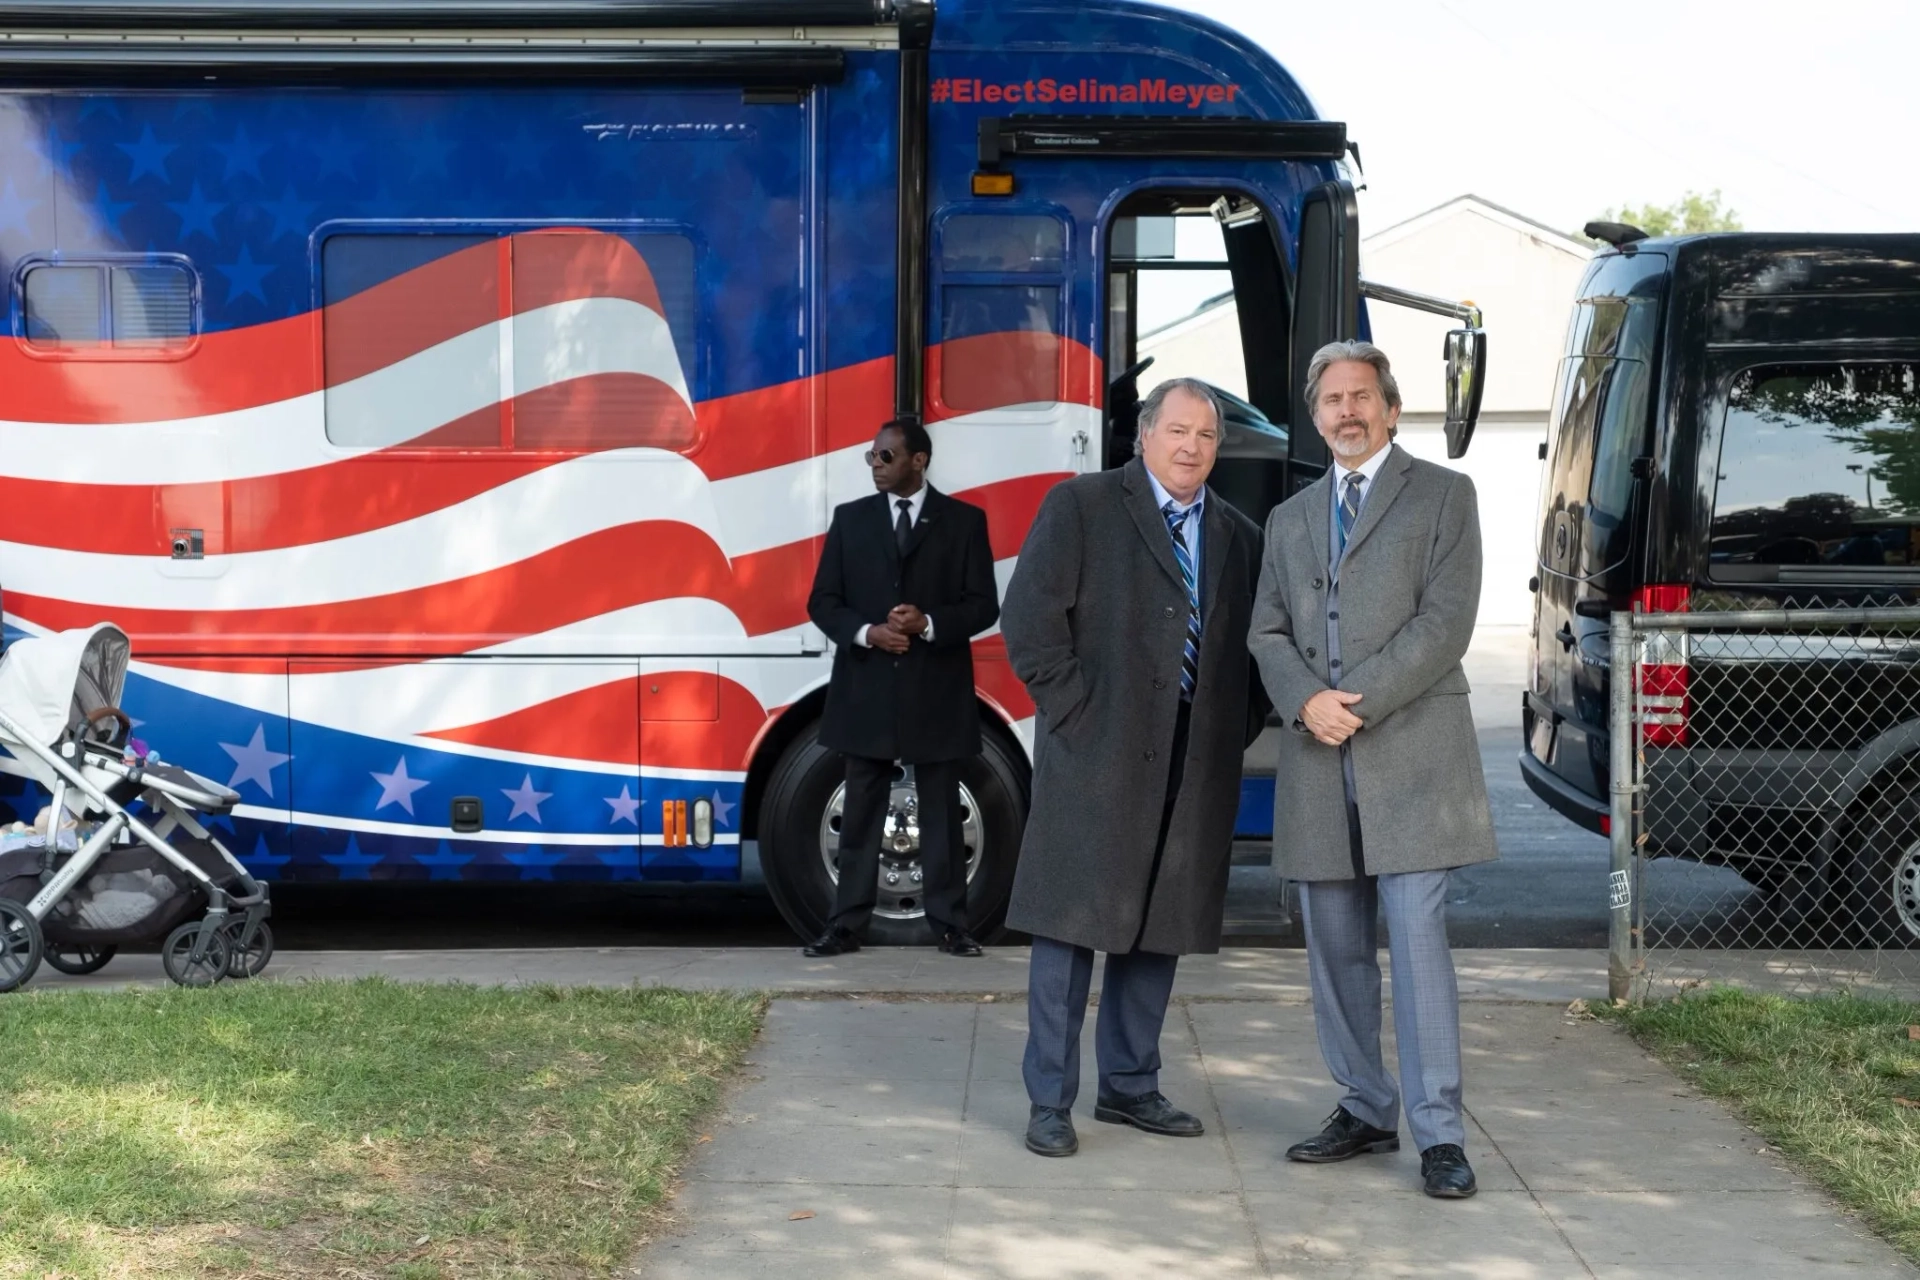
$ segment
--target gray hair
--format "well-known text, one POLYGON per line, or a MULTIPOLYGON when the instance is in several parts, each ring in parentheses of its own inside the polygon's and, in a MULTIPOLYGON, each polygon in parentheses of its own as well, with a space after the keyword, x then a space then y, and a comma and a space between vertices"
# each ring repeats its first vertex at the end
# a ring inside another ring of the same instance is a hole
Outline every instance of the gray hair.
POLYGON ((1212 412, 1217 430, 1224 426, 1224 414, 1218 397, 1211 386, 1200 380, 1188 377, 1178 377, 1162 381, 1140 402, 1137 421, 1136 453, 1140 452, 1146 434, 1154 428, 1161 416, 1166 398, 1174 391, 1183 391, 1203 402, 1212 412))
POLYGON ((1402 399, 1387 356, 1382 350, 1370 342, 1355 340, 1331 342, 1319 348, 1312 356, 1308 367, 1305 395, 1309 416, 1316 411, 1321 378, 1333 363, 1350 361, 1368 364, 1375 370, 1382 395, 1390 409, 1401 408, 1402 399))

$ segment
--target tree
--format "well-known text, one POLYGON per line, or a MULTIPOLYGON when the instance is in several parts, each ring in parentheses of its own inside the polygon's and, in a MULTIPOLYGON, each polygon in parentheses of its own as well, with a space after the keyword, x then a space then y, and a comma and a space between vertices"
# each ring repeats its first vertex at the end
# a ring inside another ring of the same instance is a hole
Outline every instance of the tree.
POLYGON ((1725 207, 1719 188, 1705 195, 1690 191, 1672 205, 1658 206, 1650 204, 1637 208, 1629 206, 1607 210, 1602 220, 1631 224, 1655 236, 1744 230, 1738 211, 1725 207))

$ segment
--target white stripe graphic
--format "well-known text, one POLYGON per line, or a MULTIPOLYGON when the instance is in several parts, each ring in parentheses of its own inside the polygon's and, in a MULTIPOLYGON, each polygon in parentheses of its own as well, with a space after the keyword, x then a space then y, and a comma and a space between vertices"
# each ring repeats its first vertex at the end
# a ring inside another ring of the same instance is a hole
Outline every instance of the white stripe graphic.
POLYGON ((517 395, 595 373, 631 373, 657 379, 693 407, 667 322, 656 312, 628 299, 599 297, 556 303, 474 329, 328 390, 221 414, 136 423, 76 424, 0 420, 0 451, 10 478, 101 485, 210 483, 319 467, 419 437, 450 422, 500 402, 501 327, 510 326, 517 395), (351 438, 351 448, 328 440, 329 421, 335 436, 351 438))

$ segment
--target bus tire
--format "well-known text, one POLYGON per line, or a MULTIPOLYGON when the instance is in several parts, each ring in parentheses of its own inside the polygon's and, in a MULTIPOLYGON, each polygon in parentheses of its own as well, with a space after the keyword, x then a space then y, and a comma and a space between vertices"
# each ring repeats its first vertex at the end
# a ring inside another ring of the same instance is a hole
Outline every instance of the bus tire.
MULTIPOLYGON (((825 841, 837 828, 837 805, 845 782, 842 756, 818 743, 818 723, 809 726, 786 749, 770 777, 758 831, 763 874, 776 907, 799 938, 812 939, 823 931, 831 915, 836 887, 825 841)), ((1016 747, 997 725, 983 724, 983 749, 962 771, 962 803, 968 811, 969 874, 968 909, 972 931, 984 940, 997 937, 1005 918, 1027 813, 1027 771, 1016 747)), ((882 878, 893 871, 898 881, 884 888, 864 940, 875 945, 928 945, 935 939, 911 890, 917 858, 911 854, 882 865, 882 878)), ((910 777, 895 783, 895 800, 911 794, 910 777)))

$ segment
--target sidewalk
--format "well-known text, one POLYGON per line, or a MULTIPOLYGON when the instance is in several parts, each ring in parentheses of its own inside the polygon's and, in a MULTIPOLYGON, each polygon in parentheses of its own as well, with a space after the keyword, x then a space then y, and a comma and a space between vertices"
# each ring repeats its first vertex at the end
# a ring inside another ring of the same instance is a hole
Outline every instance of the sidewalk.
MULTIPOLYGON (((875 950, 815 963, 785 950, 631 950, 283 953, 269 971, 282 979, 386 974, 399 979, 757 988, 779 992, 749 1067, 684 1174, 671 1231, 644 1251, 629 1274, 659 1280, 843 1275, 905 1280, 1128 1280, 1132 1277, 1287 1277, 1350 1280, 1402 1275, 1494 1280, 1799 1280, 1920 1278, 1920 1274, 1792 1173, 1759 1139, 1608 1026, 1566 1017, 1569 999, 1605 996, 1605 955, 1594 951, 1458 951, 1471 1156, 1482 1192, 1470 1202, 1429 1202, 1418 1191, 1415 1151, 1327 1166, 1289 1165, 1284 1147, 1316 1129, 1335 1101, 1316 1049, 1302 952, 1242 950, 1184 960, 1162 1043, 1164 1092, 1207 1124, 1201 1140, 1162 1139, 1091 1121, 1092 1021, 1089 1017, 1076 1158, 1042 1161, 1020 1145, 1028 1108, 1018 1068, 1024 1032, 1025 951, 996 947, 983 961, 958 961, 927 950, 875 950)), ((35 989, 162 981, 156 957, 128 956, 88 980, 42 973, 35 989)))

